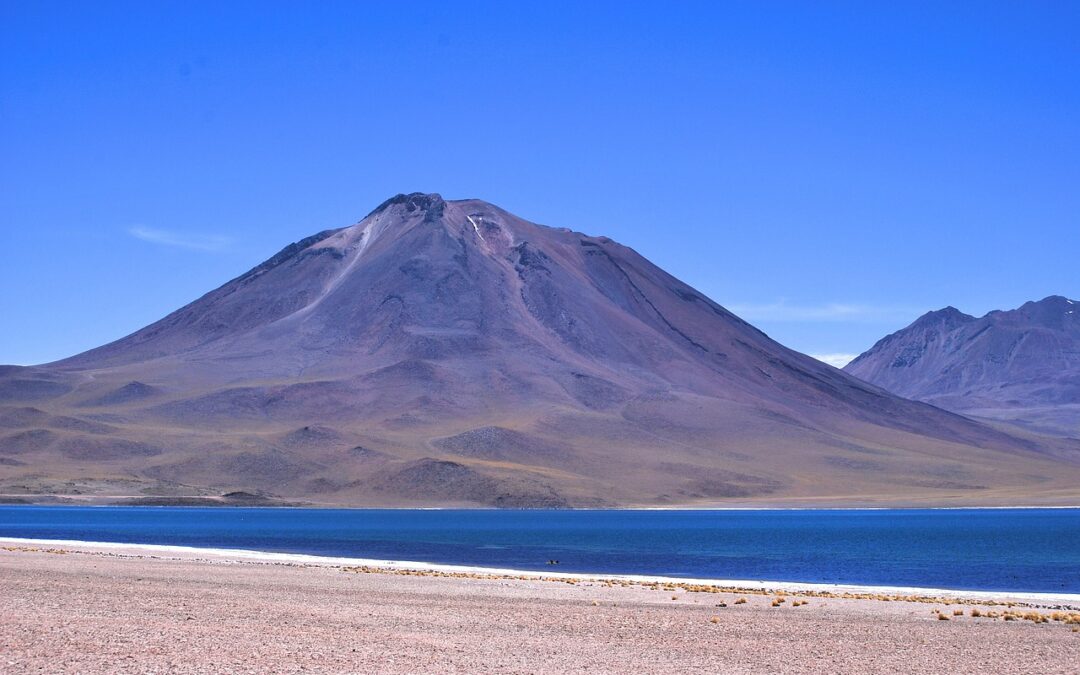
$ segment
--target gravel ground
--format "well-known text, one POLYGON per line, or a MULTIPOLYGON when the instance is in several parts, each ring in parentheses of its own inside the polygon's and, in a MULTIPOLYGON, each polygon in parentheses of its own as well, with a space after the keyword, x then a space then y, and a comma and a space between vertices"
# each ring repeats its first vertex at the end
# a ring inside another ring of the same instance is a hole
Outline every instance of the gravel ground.
POLYGON ((210 672, 519 673, 610 672, 836 673, 957 672, 1077 673, 1080 662, 1080 634, 1069 625, 953 616, 952 611, 970 606, 790 596, 782 606, 772 607, 774 596, 746 595, 747 602, 735 605, 736 595, 530 580, 461 578, 351 572, 335 567, 124 555, 84 549, 61 554, 10 546, 0 552, 0 672, 210 672), (944 609, 949 621, 937 619, 937 609, 944 609))

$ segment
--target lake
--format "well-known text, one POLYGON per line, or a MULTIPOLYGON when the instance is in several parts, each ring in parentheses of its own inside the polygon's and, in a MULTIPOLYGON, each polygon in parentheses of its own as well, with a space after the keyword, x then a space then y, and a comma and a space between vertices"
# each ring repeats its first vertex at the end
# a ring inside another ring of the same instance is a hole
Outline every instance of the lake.
POLYGON ((535 511, 128 507, 0 506, 0 536, 240 549, 562 572, 632 574, 701 578, 901 586, 949 589, 1068 593, 1080 593, 1080 509, 812 510, 535 511))

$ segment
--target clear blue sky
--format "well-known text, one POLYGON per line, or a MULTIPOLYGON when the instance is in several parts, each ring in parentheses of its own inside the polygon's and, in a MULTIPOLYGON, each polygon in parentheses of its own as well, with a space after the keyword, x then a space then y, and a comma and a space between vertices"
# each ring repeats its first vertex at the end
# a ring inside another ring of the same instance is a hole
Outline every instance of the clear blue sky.
POLYGON ((976 315, 1053 294, 1080 297, 1080 3, 631 3, 314 3, 254 2, 5 2, 0 5, 0 363, 36 363, 67 356, 129 333, 234 277, 293 241, 320 230, 352 224, 389 195, 412 190, 486 199, 533 221, 613 236, 794 348, 813 354, 857 353, 925 311, 951 304, 976 315))

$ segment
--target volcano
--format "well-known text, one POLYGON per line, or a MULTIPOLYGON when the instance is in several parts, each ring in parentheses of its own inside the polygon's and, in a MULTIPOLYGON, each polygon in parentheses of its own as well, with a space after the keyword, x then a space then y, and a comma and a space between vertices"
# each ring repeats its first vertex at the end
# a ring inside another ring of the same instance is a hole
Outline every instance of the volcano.
POLYGON ((819 503, 1074 503, 1080 492, 1080 455, 1074 442, 1001 431, 921 402, 906 400, 783 346, 625 246, 608 239, 530 223, 489 203, 416 193, 390 198, 357 224, 305 238, 225 285, 130 336, 57 363, 0 370, 0 494, 64 494, 187 495, 236 491, 325 504, 405 506, 440 505, 523 507, 819 503))

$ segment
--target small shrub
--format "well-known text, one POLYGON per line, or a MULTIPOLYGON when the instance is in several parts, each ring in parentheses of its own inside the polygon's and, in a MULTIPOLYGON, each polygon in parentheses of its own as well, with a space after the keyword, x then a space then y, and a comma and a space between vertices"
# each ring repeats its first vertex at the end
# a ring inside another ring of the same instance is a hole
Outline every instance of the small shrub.
POLYGON ((747 599, 744 597, 740 597, 733 603, 736 605, 744 604, 747 603, 747 599))
POLYGON ((948 616, 946 614, 938 612, 937 617, 938 621, 946 621, 950 620, 948 616))
POLYGON ((714 624, 716 624, 720 622, 720 618, 717 616, 712 616, 709 621, 714 624))
POLYGON ((955 609, 953 612, 953 616, 963 616, 964 613, 962 609, 955 609))

